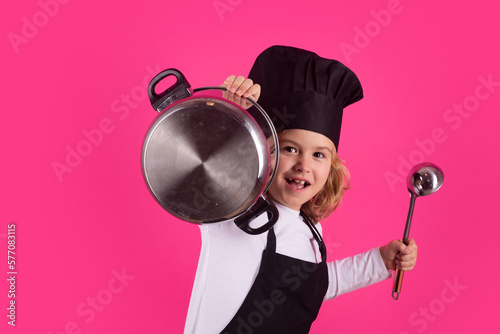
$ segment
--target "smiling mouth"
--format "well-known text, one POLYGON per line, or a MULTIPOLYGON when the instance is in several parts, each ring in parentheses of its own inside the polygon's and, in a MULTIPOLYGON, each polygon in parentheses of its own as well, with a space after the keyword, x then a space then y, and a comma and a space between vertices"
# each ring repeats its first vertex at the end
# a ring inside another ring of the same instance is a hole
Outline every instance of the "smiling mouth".
POLYGON ((299 190, 303 189, 310 185, 308 182, 301 180, 286 178, 285 178, 287 183, 294 189, 299 190))

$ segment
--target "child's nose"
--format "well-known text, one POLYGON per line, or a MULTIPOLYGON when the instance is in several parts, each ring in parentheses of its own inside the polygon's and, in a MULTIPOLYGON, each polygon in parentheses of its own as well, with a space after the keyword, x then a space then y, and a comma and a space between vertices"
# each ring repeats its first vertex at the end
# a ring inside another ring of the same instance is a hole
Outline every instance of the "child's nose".
POLYGON ((300 156, 302 157, 299 157, 294 167, 295 169, 295 170, 306 173, 310 172, 311 170, 310 164, 311 162, 309 158, 304 156, 300 156))

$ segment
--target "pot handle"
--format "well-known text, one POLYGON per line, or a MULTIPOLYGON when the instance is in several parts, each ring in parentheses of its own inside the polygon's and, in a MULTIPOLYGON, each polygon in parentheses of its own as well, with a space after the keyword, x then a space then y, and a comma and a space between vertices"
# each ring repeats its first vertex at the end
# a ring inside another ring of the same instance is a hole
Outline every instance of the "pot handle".
POLYGON ((249 234, 255 235, 260 234, 269 230, 277 221, 279 217, 279 212, 275 205, 271 203, 265 198, 262 195, 253 206, 249 209, 242 215, 238 217, 234 220, 235 223, 240 229, 249 234), (269 219, 267 223, 257 228, 252 228, 249 223, 265 212, 267 212, 269 219))
POLYGON ((178 100, 186 98, 192 95, 192 91, 189 89, 191 86, 181 72, 173 68, 171 68, 163 71, 156 75, 151 81, 148 88, 148 93, 151 104, 156 111, 160 112, 168 106, 178 100), (177 81, 174 84, 164 91, 158 94, 155 91, 156 85, 162 80, 167 77, 172 75, 176 77, 177 81))

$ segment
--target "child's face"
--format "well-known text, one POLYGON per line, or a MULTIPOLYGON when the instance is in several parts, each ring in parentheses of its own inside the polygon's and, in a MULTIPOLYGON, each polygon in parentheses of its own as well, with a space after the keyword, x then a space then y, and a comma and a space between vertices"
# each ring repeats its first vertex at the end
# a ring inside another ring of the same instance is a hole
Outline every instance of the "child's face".
POLYGON ((311 131, 299 129, 292 129, 284 132, 279 136, 280 155, 278 168, 274 179, 269 189, 269 193, 272 199, 286 206, 295 210, 300 210, 301 206, 317 194, 323 187, 327 180, 331 165, 332 158, 336 153, 334 145, 332 141, 324 135, 311 131))

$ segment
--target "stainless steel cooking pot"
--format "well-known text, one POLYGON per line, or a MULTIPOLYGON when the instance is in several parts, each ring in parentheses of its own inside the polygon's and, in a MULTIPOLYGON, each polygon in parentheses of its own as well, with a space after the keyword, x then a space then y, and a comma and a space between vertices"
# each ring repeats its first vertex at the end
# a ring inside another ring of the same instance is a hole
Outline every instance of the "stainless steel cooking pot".
POLYGON ((160 113, 155 120, 147 133, 142 150, 142 170, 147 185, 154 198, 165 210, 184 221, 200 224, 214 223, 234 218, 235 223, 244 231, 251 234, 257 234, 267 231, 278 219, 278 210, 264 195, 274 178, 278 161, 278 140, 274 126, 264 110, 255 102, 248 98, 241 98, 230 93, 224 87, 205 87, 191 90, 189 83, 181 72, 175 69, 168 69, 155 76, 149 84, 148 93, 153 108, 160 113), (161 80, 172 76, 176 77, 176 82, 163 92, 157 92, 156 87, 161 80), (252 221, 258 216, 267 212, 269 218, 266 224, 259 226, 251 226, 252 221))

